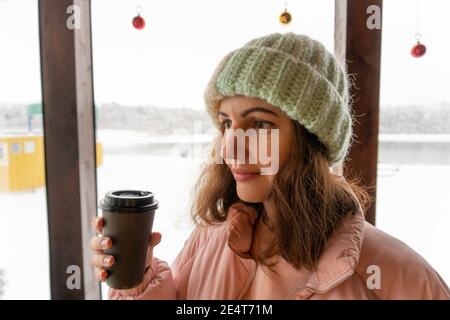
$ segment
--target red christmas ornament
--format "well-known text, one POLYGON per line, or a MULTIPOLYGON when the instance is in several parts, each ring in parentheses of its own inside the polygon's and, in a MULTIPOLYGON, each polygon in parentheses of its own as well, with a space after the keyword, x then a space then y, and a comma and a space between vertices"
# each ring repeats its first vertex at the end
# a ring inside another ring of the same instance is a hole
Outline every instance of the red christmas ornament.
POLYGON ((411 50, 411 55, 416 58, 418 58, 424 56, 426 52, 426 46, 420 43, 421 35, 419 32, 416 36, 417 43, 411 50))
POLYGON ((416 45, 412 48, 411 53, 413 57, 418 58, 423 56, 426 52, 426 46, 422 44, 418 41, 416 45))
POLYGON ((135 29, 140 30, 144 28, 145 26, 145 22, 144 18, 141 17, 139 13, 138 15, 133 18, 132 23, 135 29))

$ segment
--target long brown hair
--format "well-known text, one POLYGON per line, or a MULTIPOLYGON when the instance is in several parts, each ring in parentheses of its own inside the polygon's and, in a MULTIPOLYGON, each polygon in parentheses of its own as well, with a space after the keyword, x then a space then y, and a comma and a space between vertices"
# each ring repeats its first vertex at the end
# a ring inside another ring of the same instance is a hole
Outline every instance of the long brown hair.
MULTIPOLYGON (((274 263, 269 262, 271 257, 279 255, 296 268, 304 267, 310 270, 314 270, 329 236, 346 214, 357 212, 359 203, 365 213, 370 204, 371 197, 365 188, 361 186, 358 179, 342 181, 336 180, 330 171, 325 148, 315 135, 309 132, 297 121, 292 120, 293 124, 294 141, 287 162, 278 172, 273 185, 271 194, 276 211, 276 220, 271 229, 275 234, 274 240, 267 249, 253 259, 259 263, 270 268, 274 263), (348 188, 357 196, 357 203, 348 188)), ((228 208, 240 200, 237 194, 235 180, 226 164, 205 163, 199 178, 193 190, 191 213, 194 222, 213 225, 226 221, 228 208)), ((262 203, 251 204, 257 209, 259 216, 266 220, 266 213, 262 203)), ((215 150, 211 150, 212 156, 215 150)), ((215 139, 220 139, 220 135, 215 139)))

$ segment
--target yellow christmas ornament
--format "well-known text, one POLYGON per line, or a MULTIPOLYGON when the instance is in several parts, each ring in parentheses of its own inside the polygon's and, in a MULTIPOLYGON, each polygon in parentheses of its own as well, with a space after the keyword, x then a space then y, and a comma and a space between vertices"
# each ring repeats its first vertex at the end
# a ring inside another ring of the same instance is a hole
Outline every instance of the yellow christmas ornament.
POLYGON ((290 23, 292 18, 290 13, 285 10, 285 12, 284 12, 280 15, 279 20, 282 24, 288 24, 290 23))
POLYGON ((290 23, 292 19, 292 18, 291 14, 287 11, 287 2, 285 2, 285 10, 279 17, 279 19, 280 23, 286 25, 290 23))

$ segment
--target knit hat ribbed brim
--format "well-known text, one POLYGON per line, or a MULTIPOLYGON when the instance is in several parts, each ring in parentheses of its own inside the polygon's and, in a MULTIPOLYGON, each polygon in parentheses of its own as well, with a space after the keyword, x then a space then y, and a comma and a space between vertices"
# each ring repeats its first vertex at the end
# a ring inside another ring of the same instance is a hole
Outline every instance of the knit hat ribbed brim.
POLYGON ((284 111, 291 118, 298 121, 310 132, 316 135, 326 148, 329 161, 333 164, 346 157, 352 138, 352 119, 349 103, 349 85, 347 75, 333 54, 327 51, 321 43, 306 36, 290 32, 285 34, 277 33, 271 34, 251 40, 241 48, 231 51, 220 61, 211 78, 204 93, 204 97, 207 110, 216 126, 221 127, 217 117, 221 100, 227 96, 241 95, 262 99, 284 111))

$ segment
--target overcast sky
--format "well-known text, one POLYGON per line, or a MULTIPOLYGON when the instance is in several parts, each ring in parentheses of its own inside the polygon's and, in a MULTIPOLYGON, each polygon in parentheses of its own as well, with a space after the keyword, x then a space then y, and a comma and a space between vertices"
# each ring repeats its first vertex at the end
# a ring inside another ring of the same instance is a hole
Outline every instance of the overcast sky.
MULTIPOLYGON (((148 104, 166 107, 185 107, 203 109, 202 95, 208 80, 221 57, 229 51, 242 45, 252 38, 274 32, 285 32, 289 31, 306 34, 324 43, 329 50, 333 52, 334 0, 302 0, 288 1, 288 9, 294 17, 292 23, 285 27, 278 22, 278 16, 284 9, 285 0, 173 0, 169 1, 143 0, 92 0, 92 14, 95 100, 97 104, 115 102, 127 105, 148 104), (146 29, 139 31, 132 28, 131 20, 139 3, 144 8, 143 15, 147 23, 146 29)), ((448 18, 450 11, 450 0, 384 0, 381 105, 429 104, 450 101, 450 48, 448 18), (411 58, 410 49, 415 43, 415 32, 420 32, 429 51, 422 59, 411 58)), ((37 0, 0 0, 0 103, 29 103, 41 100, 37 11, 37 0)))

